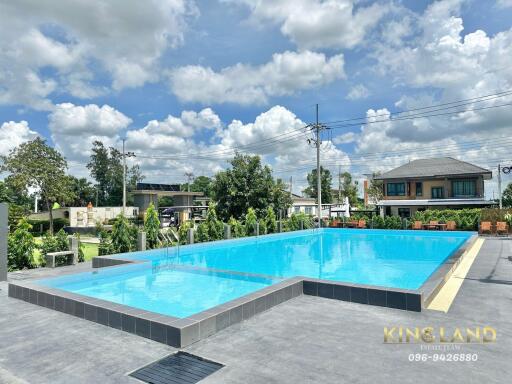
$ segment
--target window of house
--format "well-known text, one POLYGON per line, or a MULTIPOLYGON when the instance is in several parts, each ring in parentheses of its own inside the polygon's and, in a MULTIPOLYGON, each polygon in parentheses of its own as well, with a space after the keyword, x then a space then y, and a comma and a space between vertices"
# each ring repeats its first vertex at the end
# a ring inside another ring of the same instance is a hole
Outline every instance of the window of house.
POLYGON ((416 182, 416 196, 422 196, 423 192, 422 194, 423 189, 422 186, 422 182, 416 182))
POLYGON ((312 214, 312 207, 305 207, 305 214, 310 215, 312 214))
POLYGON ((405 196, 405 183, 387 183, 387 196, 405 196))
POLYGON ((452 183, 452 189, 453 197, 472 197, 476 196, 476 180, 453 180, 452 183))
POLYGON ((294 210, 295 213, 299 213, 300 211, 300 206, 296 206, 295 205, 294 210))
POLYGON ((398 215, 402 218, 410 218, 411 215, 410 208, 398 208, 398 215))
POLYGON ((432 199, 442 199, 444 194, 443 193, 443 187, 432 187, 431 191, 432 193, 432 199))

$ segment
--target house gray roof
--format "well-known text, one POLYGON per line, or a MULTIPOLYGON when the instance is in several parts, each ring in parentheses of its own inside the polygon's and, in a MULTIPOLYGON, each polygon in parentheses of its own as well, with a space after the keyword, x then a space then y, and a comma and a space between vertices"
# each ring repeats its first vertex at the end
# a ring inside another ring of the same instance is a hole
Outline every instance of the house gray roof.
POLYGON ((488 170, 466 162, 449 157, 445 157, 441 158, 435 158, 414 160, 408 163, 375 177, 376 180, 411 178, 440 177, 446 176, 473 175, 483 175, 485 179, 490 179, 492 176, 492 172, 488 170))

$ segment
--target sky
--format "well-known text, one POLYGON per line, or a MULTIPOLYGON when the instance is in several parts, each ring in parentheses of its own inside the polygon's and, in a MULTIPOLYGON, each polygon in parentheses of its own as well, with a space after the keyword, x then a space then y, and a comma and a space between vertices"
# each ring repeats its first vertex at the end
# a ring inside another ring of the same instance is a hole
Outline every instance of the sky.
MULTIPOLYGON (((316 164, 310 124, 315 122, 316 104, 322 124, 321 163, 332 171, 336 184, 338 172, 351 172, 358 181, 368 174, 385 171, 416 158, 451 156, 494 170, 498 163, 511 166, 512 96, 512 1, 448 0, 444 1, 284 0, 148 0, 71 1, 0 0, 0 155, 6 155, 13 147, 41 135, 66 156, 71 175, 90 178, 86 166, 94 139, 120 149, 123 137, 129 150, 137 155, 128 162, 140 165, 148 182, 169 183, 185 182, 185 173, 210 176, 227 167, 235 152, 258 154, 273 168, 275 176, 289 182, 298 194, 307 186, 306 175, 316 164)), ((487 183, 487 198, 497 191, 495 179, 487 183)))

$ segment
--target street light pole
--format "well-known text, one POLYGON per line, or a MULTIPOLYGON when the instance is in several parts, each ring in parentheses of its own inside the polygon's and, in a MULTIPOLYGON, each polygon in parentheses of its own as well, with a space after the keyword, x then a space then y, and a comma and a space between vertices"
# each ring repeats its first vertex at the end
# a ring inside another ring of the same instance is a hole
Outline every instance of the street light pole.
POLYGON ((501 171, 501 164, 498 164, 498 187, 499 205, 499 209, 502 209, 502 190, 501 171))
POLYGON ((122 201, 123 207, 123 216, 125 215, 126 209, 126 160, 125 147, 125 143, 126 139, 123 138, 122 141, 123 164, 123 203, 122 201))

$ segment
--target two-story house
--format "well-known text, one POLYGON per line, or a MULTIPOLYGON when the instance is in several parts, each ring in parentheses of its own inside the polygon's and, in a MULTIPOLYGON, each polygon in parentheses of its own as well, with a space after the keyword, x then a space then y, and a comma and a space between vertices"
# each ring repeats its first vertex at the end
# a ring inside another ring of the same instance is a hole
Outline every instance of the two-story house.
POLYGON ((494 205, 494 201, 485 200, 484 181, 492 178, 492 172, 488 170, 469 163, 448 157, 443 158, 417 159, 380 175, 375 176, 375 180, 381 180, 383 184, 383 198, 377 204, 381 211, 381 215, 394 215, 404 217, 409 217, 419 210, 432 209, 451 209, 490 206, 494 205))

